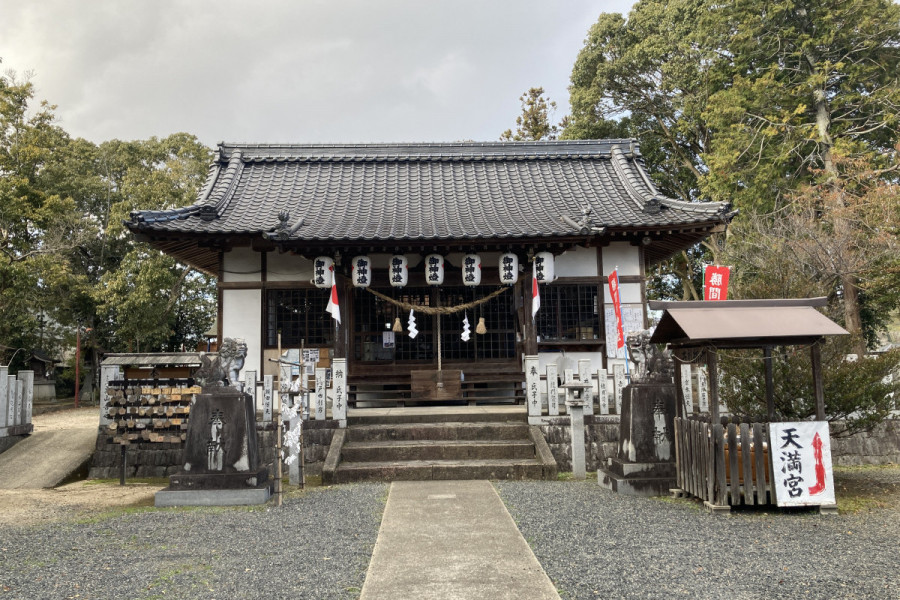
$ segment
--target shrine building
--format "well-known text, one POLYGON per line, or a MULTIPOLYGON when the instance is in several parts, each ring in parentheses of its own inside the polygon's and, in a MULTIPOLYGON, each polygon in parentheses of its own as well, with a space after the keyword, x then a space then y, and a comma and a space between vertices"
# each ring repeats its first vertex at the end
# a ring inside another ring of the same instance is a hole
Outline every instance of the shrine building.
POLYGON ((138 239, 218 279, 218 339, 237 338, 248 344, 245 371, 278 376, 279 332, 281 349, 319 349, 319 366, 327 367, 335 357, 347 360, 349 402, 456 401, 483 402, 522 400, 524 356, 537 356, 542 367, 556 362, 560 374, 587 359, 593 368, 611 371, 625 356, 615 351, 616 331, 608 285, 609 274, 617 272, 625 331, 647 327, 645 276, 647 268, 725 228, 735 213, 724 203, 689 203, 662 196, 647 175, 635 140, 609 140, 416 144, 277 145, 221 143, 205 184, 193 206, 160 211, 136 211, 126 224, 138 239), (327 311, 335 287, 340 324, 327 311), (428 387, 435 374, 460 385, 428 387), (536 288, 540 307, 533 313, 536 288))

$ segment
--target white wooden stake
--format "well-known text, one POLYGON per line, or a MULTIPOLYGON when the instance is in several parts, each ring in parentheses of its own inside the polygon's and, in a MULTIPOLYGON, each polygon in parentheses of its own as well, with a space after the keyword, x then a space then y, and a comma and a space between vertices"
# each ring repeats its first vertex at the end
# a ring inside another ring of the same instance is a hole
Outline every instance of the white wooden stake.
POLYGON ((548 401, 548 416, 559 416, 559 399, 558 376, 558 366, 554 363, 549 363, 546 368, 546 378, 548 401))
POLYGON ((600 409, 600 415, 609 415, 609 396, 607 384, 607 371, 604 369, 598 369, 597 373, 598 387, 598 402, 600 409))

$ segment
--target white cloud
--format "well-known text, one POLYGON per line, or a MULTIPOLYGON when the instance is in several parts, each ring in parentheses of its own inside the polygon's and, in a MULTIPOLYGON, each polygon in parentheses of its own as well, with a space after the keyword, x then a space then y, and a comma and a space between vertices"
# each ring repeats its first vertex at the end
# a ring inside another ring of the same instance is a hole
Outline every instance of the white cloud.
POLYGON ((543 0, 343 1, 318 2, 281 0, 253 3, 240 1, 155 0, 40 1, 0 0, 0 56, 3 68, 34 69, 38 98, 57 104, 62 126, 72 134, 96 141, 164 136, 176 131, 193 132, 204 141, 309 141, 313 142, 493 139, 512 124, 519 111, 518 96, 531 86, 541 85, 566 113, 569 72, 588 29, 602 10, 627 10, 630 0, 613 3, 579 0, 557 3, 543 0))

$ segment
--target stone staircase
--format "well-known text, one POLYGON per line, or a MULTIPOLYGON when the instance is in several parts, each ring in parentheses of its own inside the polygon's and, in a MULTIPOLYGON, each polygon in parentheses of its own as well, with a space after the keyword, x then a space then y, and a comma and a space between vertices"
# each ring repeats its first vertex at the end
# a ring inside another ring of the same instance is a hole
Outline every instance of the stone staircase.
POLYGON ((556 464, 540 430, 527 424, 525 414, 419 411, 411 414, 380 414, 349 418, 348 428, 335 432, 323 469, 323 480, 325 484, 372 481, 475 479, 556 479, 556 464))

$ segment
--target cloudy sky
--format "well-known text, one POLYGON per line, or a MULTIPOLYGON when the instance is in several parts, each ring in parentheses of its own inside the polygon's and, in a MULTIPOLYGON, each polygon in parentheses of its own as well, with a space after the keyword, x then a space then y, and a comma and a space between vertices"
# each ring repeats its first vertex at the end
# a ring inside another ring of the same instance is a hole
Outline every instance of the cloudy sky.
POLYGON ((504 129, 513 127, 522 92, 539 85, 558 103, 557 120, 568 112, 567 78, 588 29, 601 12, 627 12, 634 0, 296 0, 292 1, 124 0, 0 0, 0 69, 30 72, 38 97, 56 105, 61 126, 71 134, 98 142, 112 138, 137 139, 188 131, 210 145, 222 140, 234 142, 341 142, 495 140, 504 129))

